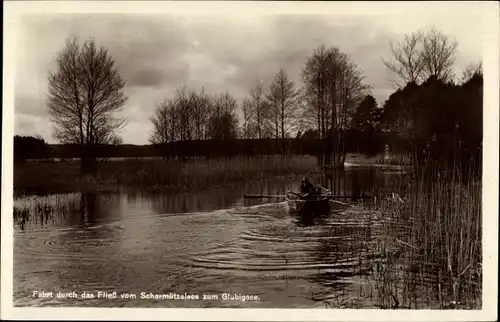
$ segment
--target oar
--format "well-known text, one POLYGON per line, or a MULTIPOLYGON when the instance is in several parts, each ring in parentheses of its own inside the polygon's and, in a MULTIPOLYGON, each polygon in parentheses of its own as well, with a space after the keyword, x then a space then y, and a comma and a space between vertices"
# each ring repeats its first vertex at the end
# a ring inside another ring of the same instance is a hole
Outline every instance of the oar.
POLYGON ((336 195, 332 196, 328 196, 329 198, 340 199, 371 199, 374 197, 365 195, 356 196, 340 195, 339 195, 336 195))
POLYGON ((247 199, 251 199, 268 198, 285 198, 285 195, 244 195, 244 198, 247 199))
MULTIPOLYGON (((364 195, 356 197, 357 196, 337 195, 311 195, 311 196, 323 198, 336 199, 369 199, 374 197, 364 195)), ((287 196, 283 195, 265 195, 249 194, 245 194, 243 199, 254 199, 275 198, 284 198, 287 196)), ((301 198, 305 198, 307 196, 305 196, 295 193, 292 194, 296 195, 301 198)))
POLYGON ((335 199, 359 199, 363 198, 367 199, 372 198, 374 197, 363 195, 359 196, 339 195, 316 195, 312 194, 308 195, 303 195, 296 193, 292 191, 289 191, 289 193, 293 194, 301 198, 307 198, 308 196, 324 198, 335 199))

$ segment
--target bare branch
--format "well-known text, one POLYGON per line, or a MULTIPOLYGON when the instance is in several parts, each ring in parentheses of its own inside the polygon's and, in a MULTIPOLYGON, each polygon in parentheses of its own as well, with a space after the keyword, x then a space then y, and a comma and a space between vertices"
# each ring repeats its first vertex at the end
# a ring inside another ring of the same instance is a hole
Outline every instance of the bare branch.
POLYGON ((448 82, 452 80, 454 76, 452 68, 455 61, 455 56, 458 43, 454 40, 451 39, 438 30, 433 28, 423 35, 423 46, 421 54, 423 65, 423 75, 426 79, 432 77, 438 80, 442 80, 444 82, 448 82))
POLYGON ((127 99, 123 92, 125 83, 114 65, 114 61, 103 47, 98 48, 93 40, 89 40, 80 47, 76 38, 67 40, 65 48, 58 54, 57 61, 58 71, 49 74, 48 97, 47 101, 50 118, 54 125, 54 137, 63 143, 79 143, 82 147, 97 144, 115 142, 117 137, 113 134, 125 124, 125 120, 117 115, 127 99))
POLYGON ((412 82, 417 83, 420 79, 424 66, 423 58, 421 54, 421 50, 423 39, 423 34, 420 32, 416 32, 405 36, 404 40, 401 42, 396 44, 390 43, 392 58, 389 60, 382 59, 384 64, 389 71, 391 71, 394 77, 391 81, 399 87, 404 87, 407 83, 412 82))
POLYGON ((289 79, 285 71, 282 68, 277 74, 273 82, 270 86, 270 91, 267 97, 267 101, 270 108, 269 112, 271 126, 276 138, 283 138, 287 137, 289 131, 296 127, 299 109, 300 92, 295 89, 295 83, 289 79))

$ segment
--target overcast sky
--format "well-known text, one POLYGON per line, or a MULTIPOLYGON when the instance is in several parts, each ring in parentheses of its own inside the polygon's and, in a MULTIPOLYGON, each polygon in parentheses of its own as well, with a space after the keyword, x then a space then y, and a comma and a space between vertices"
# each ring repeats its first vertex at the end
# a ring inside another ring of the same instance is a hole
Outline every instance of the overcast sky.
POLYGON ((386 71, 380 59, 389 57, 389 42, 400 40, 405 33, 432 26, 436 27, 459 42, 455 67, 458 73, 470 64, 481 60, 481 16, 473 13, 466 17, 450 12, 446 19, 440 14, 416 15, 305 15, 297 14, 256 16, 218 15, 195 16, 167 15, 76 15, 72 14, 56 15, 33 15, 24 17, 18 27, 15 72, 15 134, 26 135, 40 135, 50 143, 57 143, 52 137, 52 129, 47 115, 46 98, 48 73, 55 70, 55 55, 62 48, 67 37, 77 36, 83 41, 93 36, 99 45, 108 49, 127 84, 125 90, 129 100, 123 108, 129 123, 120 133, 125 143, 146 144, 151 128, 149 119, 157 103, 172 96, 175 89, 183 85, 197 90, 203 86, 208 92, 217 93, 227 90, 240 101, 247 95, 249 89, 256 80, 263 80, 266 84, 280 68, 284 68, 291 77, 300 85, 300 73, 306 58, 319 45, 336 46, 351 57, 363 71, 377 101, 380 106, 394 90, 388 81, 390 75, 386 71))

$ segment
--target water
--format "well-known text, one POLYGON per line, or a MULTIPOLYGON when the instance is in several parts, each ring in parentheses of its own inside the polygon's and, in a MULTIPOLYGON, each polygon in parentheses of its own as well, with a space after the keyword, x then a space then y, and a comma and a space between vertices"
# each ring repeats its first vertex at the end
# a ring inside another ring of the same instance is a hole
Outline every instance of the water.
MULTIPOLYGON (((291 213, 283 200, 243 200, 243 194, 282 194, 289 189, 298 190, 299 178, 281 178, 243 185, 238 188, 223 188, 180 194, 150 193, 89 193, 43 196, 30 196, 14 201, 18 207, 31 209, 31 214, 17 215, 15 219, 14 246, 14 302, 18 306, 177 307, 262 307, 267 308, 310 307, 376 307, 379 302, 374 296, 375 289, 367 282, 381 260, 380 239, 386 235, 381 226, 388 218, 355 205, 319 218, 304 218, 291 213), (170 293, 198 295, 199 299, 185 300, 141 298, 141 291, 145 295, 170 293), (68 293, 75 292, 78 298, 59 298, 57 292, 68 293), (102 298, 105 292, 116 292, 116 298, 102 298), (81 298, 84 292, 94 294, 95 298, 81 298), (43 292, 53 292, 51 297, 38 297, 43 292), (241 300, 242 295, 253 296, 254 300, 241 300), (121 298, 124 293, 137 298, 121 298), (222 293, 228 293, 230 299, 224 299, 222 293)), ((313 181, 320 182, 339 194, 367 193, 383 189, 392 190, 392 185, 404 179, 400 172, 360 168, 337 173, 332 177, 311 177, 313 181)))

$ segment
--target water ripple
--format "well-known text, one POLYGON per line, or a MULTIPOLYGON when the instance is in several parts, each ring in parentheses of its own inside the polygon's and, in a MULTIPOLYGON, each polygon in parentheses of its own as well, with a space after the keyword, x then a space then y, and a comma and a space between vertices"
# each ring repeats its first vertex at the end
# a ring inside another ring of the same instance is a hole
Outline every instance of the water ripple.
MULTIPOLYGON (((286 305, 313 307, 319 302, 333 299, 332 291, 352 287, 354 277, 368 275, 375 271, 383 271, 386 264, 380 258, 380 239, 386 226, 393 227, 395 232, 406 229, 409 225, 373 212, 366 212, 362 208, 350 207, 313 220, 307 225, 300 225, 301 218, 290 213, 285 201, 245 207, 240 205, 212 211, 167 213, 135 208, 114 213, 108 217, 100 215, 67 217, 65 225, 52 227, 34 225, 27 231, 16 230, 14 240, 15 284, 14 295, 17 305, 43 305, 130 306, 130 301, 120 300, 110 302, 95 300, 72 302, 65 300, 31 298, 30 289, 71 291, 166 292, 185 292, 208 293, 234 292, 261 295, 263 299, 259 306, 286 305)), ((239 306, 234 303, 219 302, 213 303, 184 303, 179 306, 239 306)), ((163 301, 136 301, 142 305, 149 306, 177 305, 163 301)), ((420 283, 431 283, 432 269, 424 268, 430 271, 420 283)), ((402 270, 412 269, 407 264, 402 270)))

